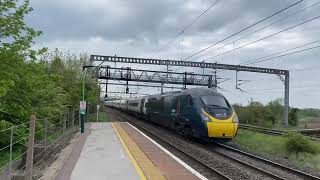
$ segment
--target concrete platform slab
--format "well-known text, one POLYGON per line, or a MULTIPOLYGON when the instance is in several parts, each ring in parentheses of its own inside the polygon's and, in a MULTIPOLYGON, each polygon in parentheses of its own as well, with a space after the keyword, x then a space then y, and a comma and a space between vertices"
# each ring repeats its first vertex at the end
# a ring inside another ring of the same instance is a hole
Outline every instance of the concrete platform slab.
POLYGON ((115 131, 112 127, 112 123, 92 123, 90 127, 91 133, 88 135, 79 158, 71 174, 70 179, 73 180, 115 180, 113 179, 122 180, 131 180, 140 179, 139 175, 133 164, 127 154, 124 148, 118 138, 115 131))
POLYGON ((152 140, 140 131, 126 122, 119 122, 115 123, 114 122, 116 130, 117 128, 121 135, 125 140, 130 139, 127 141, 133 141, 128 143, 129 150, 131 151, 137 162, 141 168, 143 172, 148 179, 154 179, 160 176, 165 179, 173 180, 178 179, 190 180, 207 179, 202 176, 193 169, 181 161, 181 159, 178 163, 179 159, 152 140), (146 166, 144 161, 140 160, 141 156, 146 156, 150 160, 152 165, 148 165, 146 166), (135 153, 136 149, 131 147, 136 146, 143 152, 141 153, 135 153), (150 174, 151 171, 154 171, 155 173, 150 174))

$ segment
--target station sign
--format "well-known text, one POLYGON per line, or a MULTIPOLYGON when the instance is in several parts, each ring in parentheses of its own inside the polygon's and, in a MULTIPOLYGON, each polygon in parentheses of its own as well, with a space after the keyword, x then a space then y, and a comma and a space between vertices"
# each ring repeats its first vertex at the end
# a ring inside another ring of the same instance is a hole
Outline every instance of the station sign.
POLYGON ((80 101, 80 114, 85 114, 86 112, 86 101, 80 101))

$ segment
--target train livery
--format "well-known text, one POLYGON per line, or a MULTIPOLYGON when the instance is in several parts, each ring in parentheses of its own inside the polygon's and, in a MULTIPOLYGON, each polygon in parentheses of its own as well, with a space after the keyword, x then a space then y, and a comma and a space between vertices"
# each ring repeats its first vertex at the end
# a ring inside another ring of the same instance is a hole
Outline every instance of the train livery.
POLYGON ((207 88, 194 88, 181 91, 176 91, 163 94, 153 95, 132 99, 122 100, 106 101, 104 105, 114 108, 133 114, 138 117, 155 123, 165 127, 173 129, 187 138, 196 138, 210 140, 208 139, 218 140, 229 140, 235 137, 238 129, 238 118, 233 108, 222 94, 219 93, 215 90, 207 88))

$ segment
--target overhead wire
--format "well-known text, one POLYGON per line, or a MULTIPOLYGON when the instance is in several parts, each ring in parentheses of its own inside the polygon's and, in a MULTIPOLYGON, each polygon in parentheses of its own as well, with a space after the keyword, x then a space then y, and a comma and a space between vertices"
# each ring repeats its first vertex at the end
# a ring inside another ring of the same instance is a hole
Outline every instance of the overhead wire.
POLYGON ((315 46, 308 48, 300 50, 285 54, 269 58, 253 62, 247 63, 244 65, 248 65, 262 62, 271 60, 282 57, 298 53, 306 51, 311 50, 318 48, 320 48, 320 45, 316 46, 315 46))
POLYGON ((211 4, 208 8, 199 15, 189 24, 176 34, 177 35, 162 46, 159 48, 158 48, 157 52, 161 51, 162 49, 166 47, 173 42, 180 36, 188 29, 193 25, 206 13, 215 5, 220 1, 222 0, 217 0, 211 4))
POLYGON ((302 22, 297 24, 293 26, 291 26, 275 33, 269 35, 259 39, 246 44, 233 49, 217 55, 212 57, 210 57, 206 59, 204 59, 204 61, 211 60, 215 58, 226 54, 234 51, 248 46, 258 42, 274 36, 286 31, 287 31, 302 25, 317 19, 320 18, 320 14, 319 16, 317 16, 302 22))
POLYGON ((194 56, 215 46, 226 40, 227 40, 249 29, 254 26, 263 22, 286 10, 304 1, 305 0, 300 0, 274 13, 254 23, 248 26, 237 32, 232 34, 221 40, 205 48, 204 48, 197 52, 189 56, 182 60, 186 60, 189 59, 194 56))
MULTIPOLYGON (((217 48, 214 51, 221 49, 227 46, 228 45, 232 44, 232 43, 240 40, 252 35, 256 34, 257 32, 261 32, 263 30, 267 29, 267 28, 272 26, 273 25, 283 21, 287 19, 297 15, 308 9, 320 4, 320 1, 317 2, 301 9, 280 19, 277 20, 263 27, 258 29, 253 32, 238 38, 239 39, 236 39, 231 42, 224 44, 224 45, 217 48)), ((204 56, 212 52, 213 51, 208 51, 208 52, 200 56, 204 56)))
MULTIPOLYGON (((307 46, 320 42, 320 40, 315 40, 317 41, 312 41, 312 42, 297 46, 293 48, 288 49, 271 54, 258 58, 251 60, 246 61, 238 64, 241 65, 247 65, 254 64, 266 61, 268 61, 282 57, 287 56, 294 54, 300 53, 305 51, 312 50, 316 48, 319 48, 319 46, 316 46, 300 50, 292 52, 278 56, 275 55, 281 54, 287 52, 307 46), (276 57, 272 57, 274 56, 275 56, 276 57)), ((216 71, 218 72, 222 72, 227 70, 219 70, 221 71, 216 71)))

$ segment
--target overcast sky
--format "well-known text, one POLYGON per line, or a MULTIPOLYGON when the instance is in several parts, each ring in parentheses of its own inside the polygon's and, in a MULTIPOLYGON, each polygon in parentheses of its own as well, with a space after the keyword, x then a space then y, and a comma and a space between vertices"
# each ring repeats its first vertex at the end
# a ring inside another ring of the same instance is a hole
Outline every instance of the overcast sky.
MULTIPOLYGON (((31 0, 31 6, 35 9, 27 18, 28 24, 37 29, 43 31, 43 35, 36 40, 35 48, 42 47, 56 48, 74 53, 80 53, 140 57, 171 59, 183 59, 204 48, 219 41, 236 32, 292 4, 299 0, 220 0, 180 36, 167 46, 159 51, 158 49, 168 42, 175 38, 178 33, 211 5, 215 1, 205 0, 80 0, 31 0)), ((255 64, 254 66, 284 69, 290 70, 290 105, 296 107, 307 107, 320 108, 320 64, 319 60, 320 48, 315 49, 255 64)), ((201 61, 218 55, 293 26, 320 15, 320 3, 315 5, 320 0, 307 0, 281 13, 194 57, 188 60, 201 61), (258 30, 272 23, 272 25, 262 30, 258 30), (247 36, 239 40, 242 36, 247 36)), ((253 44, 206 61, 215 62, 230 64, 237 64, 310 43, 320 39, 320 17, 309 22, 253 44)), ((235 89, 235 72, 223 72, 217 73, 220 78, 233 78, 219 85, 224 89, 222 93, 233 103, 241 103, 246 104, 250 99, 265 102, 283 97, 283 83, 274 75, 239 72, 239 79, 251 81, 240 88, 249 93, 243 93, 235 89)), ((144 93, 157 93, 159 89, 141 88, 139 92, 144 93)), ((300 50, 320 45, 320 41, 294 50, 289 52, 300 50)), ((176 71, 182 71, 202 72, 198 69, 188 69, 180 68, 176 71)), ((112 87, 110 91, 124 91, 123 87, 112 87)), ((155 67, 162 71, 164 67, 155 67)), ((170 69, 177 70, 176 66, 170 69)), ((204 73, 213 72, 208 70, 204 73)))

